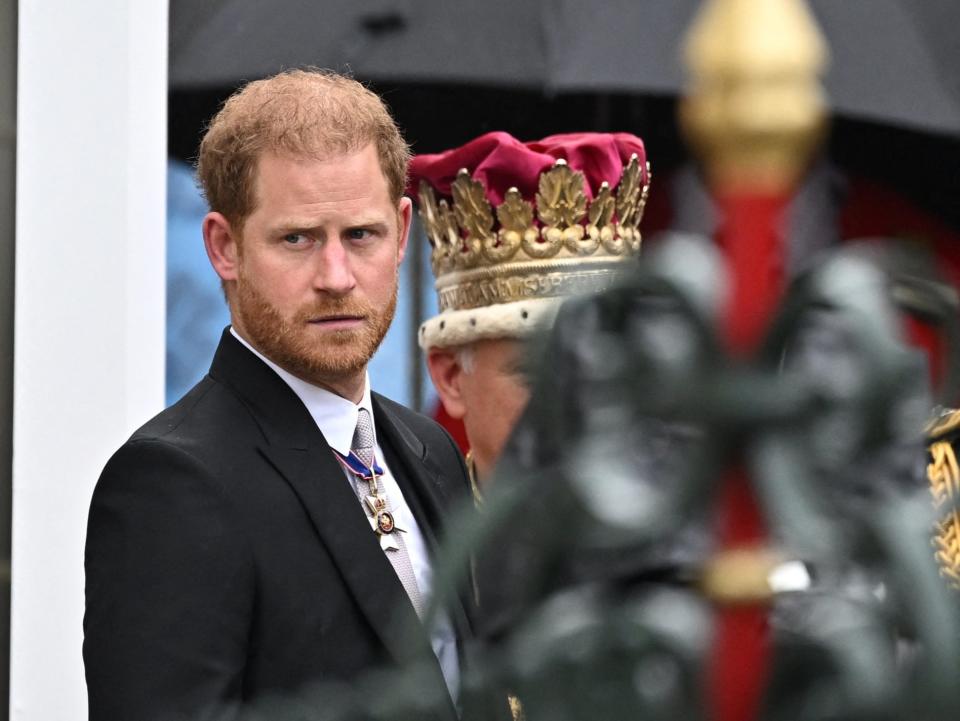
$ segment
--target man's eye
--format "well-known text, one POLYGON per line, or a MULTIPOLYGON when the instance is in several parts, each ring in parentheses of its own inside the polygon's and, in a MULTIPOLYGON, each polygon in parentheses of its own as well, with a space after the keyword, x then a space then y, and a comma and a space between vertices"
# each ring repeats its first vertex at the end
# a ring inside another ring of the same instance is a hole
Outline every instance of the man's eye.
POLYGON ((290 233, 285 235, 283 239, 287 244, 296 246, 305 245, 309 240, 307 236, 301 233, 290 233))
POLYGON ((347 231, 347 237, 351 240, 360 241, 368 238, 373 234, 370 230, 362 228, 355 228, 347 231))

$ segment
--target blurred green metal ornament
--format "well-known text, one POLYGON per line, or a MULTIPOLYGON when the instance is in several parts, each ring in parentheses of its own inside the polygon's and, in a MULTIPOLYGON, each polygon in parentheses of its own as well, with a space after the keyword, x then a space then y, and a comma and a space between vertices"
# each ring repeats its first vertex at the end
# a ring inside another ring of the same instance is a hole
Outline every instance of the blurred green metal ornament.
MULTIPOLYGON (((470 539, 492 553, 502 596, 487 607, 498 648, 519 652, 518 636, 538 650, 535 677, 560 679, 577 661, 570 648, 590 650, 578 671, 601 684, 605 641, 587 643, 572 629, 565 643, 550 643, 535 634, 569 627, 568 607, 554 602, 574 588, 587 588, 625 604, 642 602, 649 592, 665 589, 688 598, 730 603, 771 596, 777 657, 763 717, 798 719, 950 718, 960 699, 956 687, 960 607, 939 579, 929 551, 930 505, 916 469, 923 452, 922 426, 927 407, 921 359, 902 343, 890 279, 872 256, 857 249, 835 254, 794 282, 756 359, 730 359, 721 350, 705 289, 723 287, 710 245, 679 237, 648 256, 631 284, 565 308, 543 353, 551 359, 487 501, 497 509, 495 523, 470 539), (707 550, 683 545, 686 531, 700 523, 715 500, 714 489, 728 449, 739 443, 746 448, 750 472, 777 547, 748 557, 715 559, 707 550), (811 572, 810 588, 776 593, 769 578, 782 561, 792 559, 811 572), (637 428, 662 437, 657 443, 638 445, 637 428), (670 458, 668 464, 650 466, 641 452, 670 458), (904 643, 916 649, 906 664, 899 650, 904 643)), ((601 629, 621 610, 614 604, 587 620, 582 606, 577 613, 595 640, 608 638, 601 629)), ((500 659, 515 675, 500 682, 527 690, 531 666, 500 659)), ((617 692, 617 715, 647 713, 638 695, 617 692)), ((536 701, 528 710, 531 719, 556 717, 556 707, 536 701)), ((573 703, 563 704, 563 718, 604 718, 575 713, 573 703)), ((694 673, 689 657, 679 657, 683 675, 694 673)), ((646 652, 638 647, 632 661, 637 664, 646 652)))

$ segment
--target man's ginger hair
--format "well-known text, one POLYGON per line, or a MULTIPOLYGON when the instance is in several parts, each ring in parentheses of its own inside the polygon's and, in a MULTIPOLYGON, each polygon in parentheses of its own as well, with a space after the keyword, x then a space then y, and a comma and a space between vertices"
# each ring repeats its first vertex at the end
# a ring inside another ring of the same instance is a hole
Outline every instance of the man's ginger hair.
POLYGON ((405 190, 410 151, 395 122, 380 97, 355 80, 331 71, 309 68, 286 71, 271 77, 249 83, 230 97, 210 123, 201 142, 197 167, 198 179, 211 210, 222 213, 238 233, 256 206, 255 181, 259 158, 265 153, 299 157, 329 157, 356 152, 373 142, 393 201, 398 203, 405 190))

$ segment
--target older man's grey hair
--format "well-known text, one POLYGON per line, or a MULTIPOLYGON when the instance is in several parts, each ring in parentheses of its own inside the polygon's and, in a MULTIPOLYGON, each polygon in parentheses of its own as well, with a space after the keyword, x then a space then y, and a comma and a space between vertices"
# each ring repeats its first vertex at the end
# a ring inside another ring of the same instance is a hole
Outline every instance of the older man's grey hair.
POLYGON ((466 374, 473 373, 475 366, 475 358, 473 344, 458 345, 454 350, 454 356, 458 364, 466 374))

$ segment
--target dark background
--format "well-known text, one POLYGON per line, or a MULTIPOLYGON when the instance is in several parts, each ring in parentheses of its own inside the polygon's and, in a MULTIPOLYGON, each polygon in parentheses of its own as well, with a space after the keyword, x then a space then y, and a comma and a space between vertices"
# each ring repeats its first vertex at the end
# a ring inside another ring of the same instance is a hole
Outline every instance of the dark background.
MULTIPOLYGON (((386 99, 415 153, 432 153, 455 147, 487 131, 504 130, 523 140, 534 140, 554 133, 592 131, 626 131, 643 137, 657 177, 670 173, 689 158, 676 122, 677 97, 661 96, 604 93, 548 94, 527 89, 457 84, 366 82, 386 99)), ((854 177, 865 177, 900 194, 925 211, 960 233, 960 138, 873 122, 834 116, 825 152, 837 166, 854 177)), ((169 98, 169 151, 171 156, 193 164, 204 126, 238 85, 195 89, 172 89, 169 98)))

